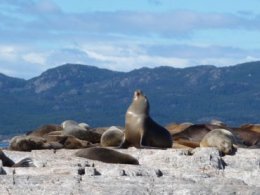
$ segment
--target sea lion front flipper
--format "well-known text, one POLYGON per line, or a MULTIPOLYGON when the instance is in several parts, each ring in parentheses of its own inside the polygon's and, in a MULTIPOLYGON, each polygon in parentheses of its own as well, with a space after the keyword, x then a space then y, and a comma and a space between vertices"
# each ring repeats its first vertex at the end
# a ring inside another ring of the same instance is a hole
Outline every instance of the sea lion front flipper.
POLYGON ((12 160, 4 154, 4 153, 0 148, 0 158, 2 161, 3 166, 10 167, 33 167, 34 165, 31 158, 26 158, 22 160, 17 163, 13 163, 15 162, 12 160))
POLYGON ((124 138, 124 139, 120 145, 121 146, 115 147, 121 149, 126 149, 132 145, 124 138))
POLYGON ((11 167, 15 164, 14 161, 13 161, 8 157, 4 154, 4 153, 0 148, 0 160, 2 160, 2 162, 3 166, 10 167, 11 167))
POLYGON ((20 161, 14 164, 12 167, 35 167, 34 163, 33 165, 33 160, 30 158, 27 158, 23 159, 20 161))

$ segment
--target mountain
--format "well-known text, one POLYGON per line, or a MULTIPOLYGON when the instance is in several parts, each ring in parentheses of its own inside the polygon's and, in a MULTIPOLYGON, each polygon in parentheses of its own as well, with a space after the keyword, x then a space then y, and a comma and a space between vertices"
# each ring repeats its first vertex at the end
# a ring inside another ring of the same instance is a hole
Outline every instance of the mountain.
POLYGON ((117 72, 92 66, 72 64, 67 64, 48 70, 37 77, 27 80, 13 78, 0 74, 0 134, 22 133, 44 124, 55 123, 60 123, 64 120, 71 119, 88 123, 92 126, 124 125, 124 118, 125 112, 131 101, 134 90, 138 89, 142 89, 149 99, 151 108, 151 114, 154 119, 163 125, 172 122, 183 122, 187 121, 199 123, 215 119, 221 120, 230 125, 239 125, 243 123, 260 123, 260 62, 251 62, 233 66, 217 68, 218 67, 207 65, 180 69, 168 67, 146 68, 137 69, 129 72, 117 72))

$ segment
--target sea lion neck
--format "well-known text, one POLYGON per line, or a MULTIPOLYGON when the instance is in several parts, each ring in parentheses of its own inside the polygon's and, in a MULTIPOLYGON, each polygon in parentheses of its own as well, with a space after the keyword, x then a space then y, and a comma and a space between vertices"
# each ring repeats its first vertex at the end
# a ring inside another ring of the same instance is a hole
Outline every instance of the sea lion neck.
POLYGON ((128 111, 130 111, 136 114, 142 114, 149 115, 149 102, 146 96, 144 96, 142 92, 140 90, 136 90, 138 91, 135 91, 133 99, 131 104, 128 109, 128 111))

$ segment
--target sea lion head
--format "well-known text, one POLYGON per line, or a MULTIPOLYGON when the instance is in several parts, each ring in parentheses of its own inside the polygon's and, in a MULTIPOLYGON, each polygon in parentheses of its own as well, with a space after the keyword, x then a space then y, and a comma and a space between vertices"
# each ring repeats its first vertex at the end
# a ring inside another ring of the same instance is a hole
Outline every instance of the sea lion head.
POLYGON ((149 102, 147 98, 143 93, 141 90, 136 90, 134 93, 132 104, 130 105, 129 109, 136 114, 149 114, 149 102))

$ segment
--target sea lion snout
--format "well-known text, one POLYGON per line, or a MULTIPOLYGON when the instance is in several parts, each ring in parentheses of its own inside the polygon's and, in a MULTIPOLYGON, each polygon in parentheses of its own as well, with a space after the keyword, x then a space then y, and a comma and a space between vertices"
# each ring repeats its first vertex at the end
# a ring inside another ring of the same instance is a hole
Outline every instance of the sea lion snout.
POLYGON ((144 94, 142 92, 141 90, 136 90, 134 94, 135 97, 138 97, 144 94))

